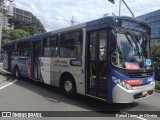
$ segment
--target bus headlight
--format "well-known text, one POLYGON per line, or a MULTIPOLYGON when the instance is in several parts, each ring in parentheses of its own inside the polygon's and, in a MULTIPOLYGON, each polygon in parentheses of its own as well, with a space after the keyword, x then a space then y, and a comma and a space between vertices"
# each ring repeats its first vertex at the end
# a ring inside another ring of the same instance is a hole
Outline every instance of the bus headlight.
POLYGON ((117 84, 118 84, 123 87, 127 89, 132 89, 132 86, 126 83, 115 77, 112 77, 112 80, 117 84))
POLYGON ((127 86, 125 82, 122 82, 122 86, 125 88, 128 88, 125 86, 127 86))
POLYGON ((128 89, 132 89, 132 86, 128 84, 126 84, 126 88, 128 89))

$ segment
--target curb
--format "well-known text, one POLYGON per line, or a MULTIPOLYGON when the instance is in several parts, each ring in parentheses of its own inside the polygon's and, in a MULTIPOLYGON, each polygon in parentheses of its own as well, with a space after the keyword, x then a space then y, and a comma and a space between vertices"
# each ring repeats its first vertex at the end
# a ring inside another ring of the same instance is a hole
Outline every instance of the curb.
POLYGON ((3 74, 12 74, 12 73, 7 71, 3 69, 0 69, 0 73, 3 74))

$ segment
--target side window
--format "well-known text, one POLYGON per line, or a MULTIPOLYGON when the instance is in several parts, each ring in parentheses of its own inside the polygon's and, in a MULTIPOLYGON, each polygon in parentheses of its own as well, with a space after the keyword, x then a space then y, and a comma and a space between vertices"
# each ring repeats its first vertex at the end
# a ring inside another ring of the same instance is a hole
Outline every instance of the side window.
POLYGON ((41 49, 42 45, 41 47, 41 41, 39 40, 40 41, 36 41, 34 44, 34 50, 33 51, 34 57, 40 57, 41 55, 41 49))
POLYGON ((17 43, 17 48, 18 54, 16 55, 21 56, 25 55, 24 54, 24 49, 23 51, 24 47, 24 43, 25 42, 21 41, 17 43))
POLYGON ((30 51, 30 41, 24 41, 24 56, 29 56, 30 54, 28 53, 30 53, 29 49, 30 51))
POLYGON ((30 45, 30 41, 24 40, 26 41, 20 41, 13 44, 12 49, 12 55, 15 56, 29 56, 30 54, 29 55, 30 45))
POLYGON ((43 56, 46 57, 57 57, 58 53, 58 36, 50 36, 52 37, 48 37, 44 38, 43 43, 44 46, 43 51, 43 56))
POLYGON ((60 57, 67 57, 69 58, 74 57, 78 58, 81 57, 82 53, 82 43, 83 45, 82 40, 82 32, 80 31, 76 31, 74 32, 66 33, 61 35, 60 44, 60 57))
POLYGON ((15 56, 15 43, 13 43, 12 48, 12 56, 15 56))
POLYGON ((89 58, 93 61, 97 60, 96 59, 96 55, 95 57, 96 53, 96 32, 92 32, 91 34, 90 32, 90 57, 92 58, 89 58))
POLYGON ((5 54, 7 54, 9 49, 9 45, 5 45, 4 48, 5 54))

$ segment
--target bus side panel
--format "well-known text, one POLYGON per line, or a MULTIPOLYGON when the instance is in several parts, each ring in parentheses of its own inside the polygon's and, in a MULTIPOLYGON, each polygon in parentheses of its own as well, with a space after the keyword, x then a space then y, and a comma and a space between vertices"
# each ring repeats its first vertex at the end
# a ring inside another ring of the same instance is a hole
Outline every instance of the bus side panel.
POLYGON ((13 74, 15 71, 15 67, 17 66, 19 68, 20 74, 23 78, 24 77, 30 78, 31 74, 30 76, 31 73, 30 70, 29 57, 22 57, 12 56, 11 69, 13 74))
POLYGON ((26 60, 29 58, 25 57, 21 57, 20 56, 19 61, 18 65, 19 63, 19 68, 21 76, 25 77, 29 77, 28 76, 26 65, 26 60))
POLYGON ((12 73, 15 73, 15 68, 17 64, 18 66, 18 57, 16 56, 12 56, 11 67, 12 73))
POLYGON ((58 87, 59 87, 59 81, 61 73, 60 74, 60 69, 58 65, 59 65, 58 62, 59 62, 58 58, 57 58, 41 57, 41 72, 42 78, 44 82, 44 83, 58 87))
POLYGON ((44 82, 45 83, 50 85, 50 58, 44 57, 39 58, 41 59, 41 63, 40 61, 41 65, 41 69, 40 67, 41 71, 40 70, 42 78, 42 79, 44 82))
POLYGON ((58 67, 59 62, 59 58, 51 58, 51 64, 50 69, 51 77, 50 75, 51 79, 51 84, 57 87, 59 87, 59 82, 61 74, 61 71, 59 65, 58 67))
POLYGON ((77 89, 77 93, 82 94, 84 95, 85 93, 85 84, 84 69, 83 65, 81 66, 70 66, 70 61, 72 60, 76 60, 75 58, 71 59, 73 58, 67 58, 63 59, 65 58, 60 58, 59 61, 59 65, 58 63, 61 73, 61 74, 66 73, 66 72, 71 74, 73 77, 75 81, 77 89))

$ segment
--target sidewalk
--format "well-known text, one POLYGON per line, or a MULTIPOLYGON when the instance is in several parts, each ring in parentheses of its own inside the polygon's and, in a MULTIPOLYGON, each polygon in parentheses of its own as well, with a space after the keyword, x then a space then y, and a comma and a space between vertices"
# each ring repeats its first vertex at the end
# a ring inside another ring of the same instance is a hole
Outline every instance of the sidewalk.
POLYGON ((7 81, 8 78, 5 76, 0 75, 0 84, 6 81, 7 81))
POLYGON ((7 74, 11 74, 11 73, 4 70, 3 67, 3 63, 0 63, 0 84, 4 82, 9 80, 9 76, 8 78, 7 74))

